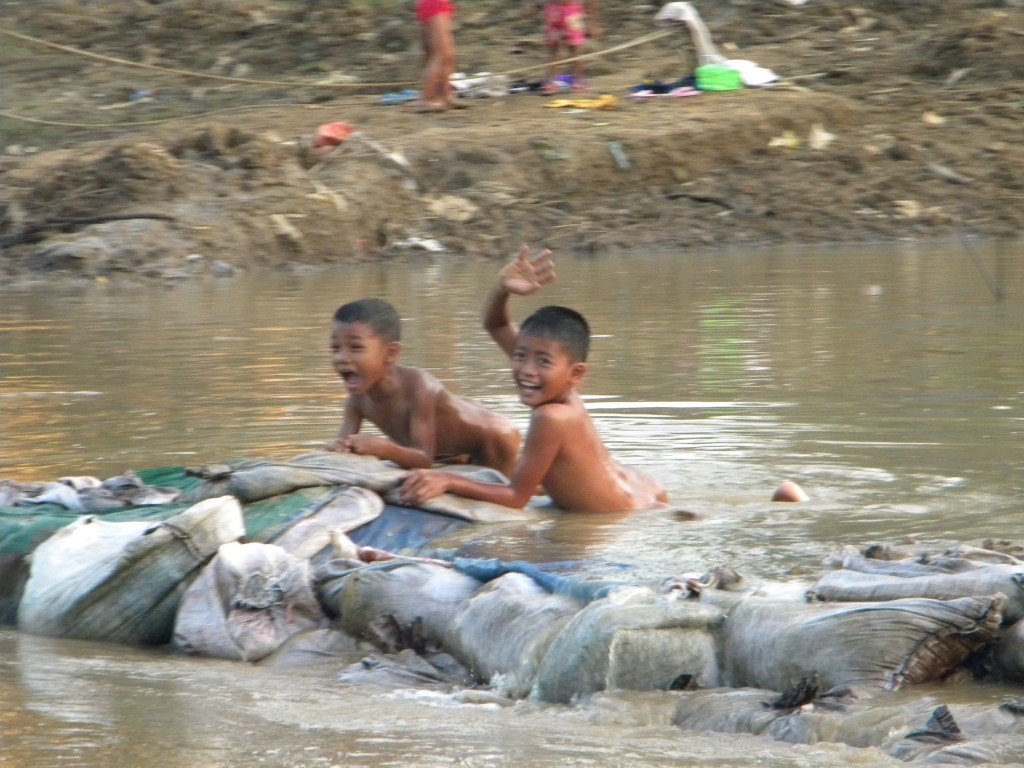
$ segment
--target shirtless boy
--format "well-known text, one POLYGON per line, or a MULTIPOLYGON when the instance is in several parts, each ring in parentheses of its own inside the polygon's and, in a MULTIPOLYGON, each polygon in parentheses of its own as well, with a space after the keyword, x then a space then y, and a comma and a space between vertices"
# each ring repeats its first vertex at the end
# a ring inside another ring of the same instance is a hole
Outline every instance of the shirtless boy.
POLYGON ((392 305, 380 299, 364 299, 344 304, 335 312, 331 341, 332 365, 347 387, 348 397, 338 439, 326 448, 331 450, 368 455, 391 461, 405 468, 426 468, 438 461, 466 462, 494 468, 508 475, 514 468, 520 440, 518 431, 509 420, 477 403, 455 395, 429 372, 396 363, 400 350, 400 318, 392 305), (363 420, 374 423, 387 437, 359 433, 363 420))
POLYGON ((512 360, 513 376, 521 401, 533 410, 523 452, 507 486, 478 482, 460 475, 438 471, 413 471, 403 483, 403 500, 417 505, 444 492, 522 509, 541 485, 557 506, 567 511, 598 512, 644 509, 662 505, 668 500, 665 492, 651 477, 615 462, 603 444, 576 389, 586 374, 590 331, 584 318, 573 310, 552 305, 535 311, 518 330, 509 317, 508 300, 511 294, 529 295, 556 278, 548 250, 532 261, 525 245, 517 258, 503 269, 497 287, 492 291, 484 315, 484 326, 498 345, 512 360))

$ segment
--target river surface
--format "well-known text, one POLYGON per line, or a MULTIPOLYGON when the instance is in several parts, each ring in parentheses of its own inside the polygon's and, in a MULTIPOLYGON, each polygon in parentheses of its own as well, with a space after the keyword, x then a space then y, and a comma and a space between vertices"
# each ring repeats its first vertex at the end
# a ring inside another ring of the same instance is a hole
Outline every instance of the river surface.
MULTIPOLYGON (((520 529, 498 531, 486 542, 488 555, 572 566, 591 575, 652 579, 729 563, 751 579, 815 580, 822 558, 838 545, 913 538, 929 549, 993 537, 1024 542, 1024 263, 1017 247, 903 243, 870 248, 812 248, 748 252, 634 254, 558 260, 559 281, 534 297, 513 300, 515 319, 546 303, 570 304, 588 316, 595 338, 583 391, 599 430, 616 457, 656 475, 685 514, 661 511, 612 517, 550 516, 520 529), (812 498, 804 504, 771 503, 772 489, 784 479, 796 480, 812 498)), ((332 440, 341 417, 344 391, 330 368, 327 351, 331 314, 344 301, 373 294, 394 302, 404 320, 402 362, 430 369, 452 387, 526 424, 527 412, 514 395, 507 363, 479 326, 480 309, 500 264, 425 257, 420 261, 365 264, 310 274, 264 274, 170 286, 0 293, 0 479, 33 480, 250 457, 287 458, 332 440)), ((282 673, 238 663, 176 658, 163 652, 4 633, 0 633, 0 764, 19 766, 432 766, 889 765, 881 751, 828 744, 793 746, 743 736, 683 733, 667 723, 668 696, 606 697, 579 707, 472 705, 427 692, 383 694, 334 682, 335 669, 282 673)))

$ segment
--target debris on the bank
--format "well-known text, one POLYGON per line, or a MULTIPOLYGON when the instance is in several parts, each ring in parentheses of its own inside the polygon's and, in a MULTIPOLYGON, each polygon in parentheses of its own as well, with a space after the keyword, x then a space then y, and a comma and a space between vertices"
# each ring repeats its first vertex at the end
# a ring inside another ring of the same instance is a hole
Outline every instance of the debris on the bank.
POLYGON ((781 147, 791 149, 798 149, 801 145, 801 140, 793 130, 786 130, 781 135, 771 138, 768 143, 768 147, 781 147))
POLYGON ((379 98, 379 103, 384 106, 391 106, 405 104, 417 100, 420 95, 420 91, 413 89, 406 89, 398 92, 386 93, 379 98))
POLYGON ((971 179, 944 165, 936 163, 929 163, 926 165, 927 169, 943 180, 955 184, 966 184, 971 183, 971 179))
POLYGON ((915 200, 894 200, 893 204, 896 209, 898 217, 906 219, 915 219, 919 217, 921 213, 921 206, 919 202, 915 200))
POLYGON ((355 131, 353 127, 346 122, 341 121, 319 125, 312 140, 312 144, 314 148, 331 147, 335 147, 341 144, 350 138, 355 131))
POLYGON ((436 239, 424 238, 416 236, 412 236, 393 244, 394 248, 402 250, 410 250, 414 249, 423 250, 436 253, 442 253, 447 251, 446 247, 436 239))
POLYGON ((480 211, 478 206, 466 198, 453 195, 444 194, 440 195, 428 196, 425 199, 428 210, 431 214, 457 223, 464 223, 473 219, 480 211))
POLYGON ((957 84, 967 76, 971 72, 971 68, 967 67, 964 68, 956 69, 947 77, 943 84, 944 87, 951 87, 957 84))
POLYGON ((825 150, 834 140, 836 136, 825 129, 821 124, 816 123, 811 126, 808 137, 808 145, 811 150, 825 150))
POLYGON ((468 76, 462 73, 454 73, 451 78, 451 83, 458 96, 465 98, 500 98, 508 95, 510 91, 509 78, 505 75, 497 75, 487 71, 468 76))
POLYGON ((570 107, 576 109, 609 109, 613 108, 617 105, 617 101, 616 97, 608 94, 604 94, 596 98, 578 99, 558 99, 547 102, 544 107, 551 108, 561 108, 570 107))
POLYGON ((278 237, 296 246, 302 245, 303 237, 301 231, 292 224, 284 214, 271 214, 270 217, 273 230, 278 237))
POLYGON ((344 197, 328 187, 324 183, 314 179, 313 184, 315 192, 309 194, 308 197, 326 202, 333 206, 337 212, 343 212, 349 209, 348 201, 344 197))
POLYGON ((618 167, 622 170, 629 170, 632 165, 620 142, 610 140, 607 144, 609 150, 618 167))
POLYGON ((945 124, 947 119, 932 111, 927 111, 922 116, 922 122, 926 125, 932 127, 937 127, 945 124))
POLYGON ((697 60, 701 65, 722 63, 726 58, 720 55, 715 47, 710 34, 698 11, 690 2, 672 2, 663 6, 654 17, 656 22, 663 25, 684 24, 689 28, 697 55, 697 60))
POLYGON ((352 75, 339 71, 333 71, 316 81, 316 85, 348 85, 358 83, 360 80, 358 76, 352 75))

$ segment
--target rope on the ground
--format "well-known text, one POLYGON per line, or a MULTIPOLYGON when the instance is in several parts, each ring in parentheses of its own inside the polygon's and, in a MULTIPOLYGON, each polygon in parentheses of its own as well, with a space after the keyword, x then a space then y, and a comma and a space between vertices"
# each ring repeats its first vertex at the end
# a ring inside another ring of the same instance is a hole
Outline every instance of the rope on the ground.
POLYGON ((187 115, 181 115, 167 118, 109 123, 76 123, 48 120, 21 115, 4 110, 0 110, 0 117, 36 124, 60 127, 79 128, 108 128, 129 127, 160 124, 168 122, 203 118, 218 114, 257 109, 277 108, 300 109, 311 109, 336 108, 337 102, 329 104, 269 103, 234 106, 187 115))
MULTIPOLYGON (((391 88, 415 84, 419 81, 339 83, 262 80, 213 74, 143 63, 95 53, 56 43, 0 27, 0 33, 18 40, 44 46, 75 55, 124 66, 146 69, 166 74, 251 85, 326 88, 391 88)), ((558 65, 600 57, 659 39, 673 33, 669 28, 647 34, 613 47, 551 62, 517 68, 489 74, 493 76, 505 76, 543 69, 553 65, 558 65)), ((477 77, 469 74, 466 79, 477 77)))
MULTIPOLYGON (((0 34, 65 52, 109 63, 155 71, 163 74, 210 79, 248 85, 330 88, 391 88, 403 86, 416 85, 415 81, 387 83, 325 83, 263 80, 233 77, 151 65, 94 53, 44 40, 0 27, 0 34)), ((314 105, 258 104, 226 108, 194 114, 147 120, 106 123, 75 123, 35 118, 0 109, 0 117, 29 123, 59 127, 100 129, 152 125, 182 120, 194 119, 226 112, 274 107, 318 106, 314 105)), ((508 76, 574 62, 596 58, 651 42, 672 34, 672 29, 663 29, 633 39, 613 47, 579 55, 554 62, 547 62, 489 74, 489 76, 508 76)), ((470 75, 466 79, 475 78, 481 75, 470 75)))

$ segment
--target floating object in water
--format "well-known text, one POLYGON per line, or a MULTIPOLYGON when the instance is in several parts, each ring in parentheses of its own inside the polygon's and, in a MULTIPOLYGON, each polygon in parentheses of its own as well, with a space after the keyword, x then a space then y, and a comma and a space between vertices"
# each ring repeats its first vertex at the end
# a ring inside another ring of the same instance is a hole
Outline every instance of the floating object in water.
POLYGON ((803 502, 809 500, 809 497, 803 489, 796 483, 792 481, 784 481, 775 490, 771 500, 774 502, 803 502))

